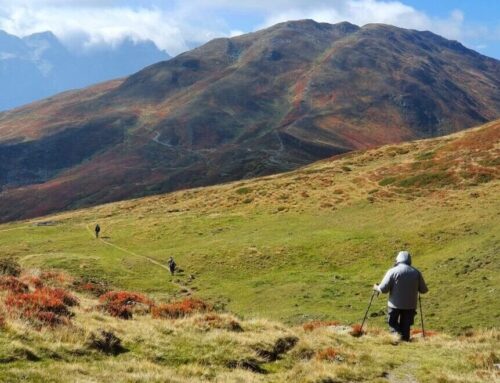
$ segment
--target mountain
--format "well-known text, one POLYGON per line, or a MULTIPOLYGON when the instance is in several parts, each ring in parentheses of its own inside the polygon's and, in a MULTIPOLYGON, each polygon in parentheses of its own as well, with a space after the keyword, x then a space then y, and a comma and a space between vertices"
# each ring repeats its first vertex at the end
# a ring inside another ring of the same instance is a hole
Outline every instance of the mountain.
POLYGON ((261 31, 229 39, 217 39, 174 58, 148 67, 125 79, 112 81, 82 90, 62 94, 0 115, 0 208, 2 220, 9 220, 184 188, 212 184, 290 170, 326 157, 383 144, 436 136, 458 131, 497 118, 500 111, 500 62, 484 56, 434 34, 375 24, 360 27, 347 23, 333 25, 304 20, 282 23, 261 31))
POLYGON ((135 43, 129 40, 125 40, 116 47, 106 47, 96 48, 81 52, 74 52, 63 46, 54 34, 50 32, 37 33, 21 38, 0 31, 0 84, 2 91, 0 98, 0 110, 6 110, 44 98, 69 89, 79 88, 103 81, 128 75, 146 66, 170 57, 158 49, 152 42, 139 42, 135 43))

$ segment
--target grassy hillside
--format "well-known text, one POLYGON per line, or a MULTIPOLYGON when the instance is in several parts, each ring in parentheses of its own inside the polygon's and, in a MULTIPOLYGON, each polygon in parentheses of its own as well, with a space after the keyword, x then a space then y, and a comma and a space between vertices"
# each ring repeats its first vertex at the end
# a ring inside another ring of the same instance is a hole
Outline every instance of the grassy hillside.
MULTIPOLYGON (((423 271, 431 291, 423 300, 428 327, 454 334, 498 325, 500 310, 498 299, 500 241, 499 161, 500 120, 466 132, 441 138, 385 147, 326 160, 286 174, 118 203, 0 226, 0 251, 3 257, 13 256, 26 268, 54 268, 67 270, 74 275, 103 280, 117 288, 142 291, 157 299, 169 299, 173 296, 196 295, 245 318, 263 317, 295 325, 312 319, 337 320, 347 323, 360 321, 370 296, 372 283, 379 282, 398 250, 407 249, 414 255, 414 265, 423 271), (164 267, 169 256, 174 256, 183 272, 171 278, 164 267), (98 222, 102 229, 102 240, 93 239, 92 227, 98 222)), ((382 326, 385 296, 375 301, 370 322, 382 326)))
MULTIPOLYGON (((98 308, 102 303, 87 294, 68 292, 69 277, 59 274, 41 274, 39 278, 26 272, 19 280, 45 284, 44 290, 65 288, 66 298, 73 300, 70 310, 73 316, 62 325, 40 327, 25 318, 9 318, 6 323, 2 318, 0 337, 0 380, 6 382, 173 382, 178 383, 201 382, 282 382, 321 383, 362 381, 377 382, 491 382, 498 378, 498 370, 494 367, 499 360, 495 348, 500 338, 498 330, 470 332, 466 336, 457 338, 440 334, 424 338, 416 336, 410 344, 396 344, 387 333, 378 328, 370 327, 367 335, 358 338, 350 336, 348 327, 330 323, 312 323, 305 326, 287 326, 282 323, 260 319, 246 320, 227 314, 204 312, 193 313, 182 318, 168 319, 151 316, 147 306, 128 320, 115 318, 98 308)), ((0 298, 4 299, 10 293, 0 292, 0 298)), ((0 309, 7 310, 2 303, 0 309)))

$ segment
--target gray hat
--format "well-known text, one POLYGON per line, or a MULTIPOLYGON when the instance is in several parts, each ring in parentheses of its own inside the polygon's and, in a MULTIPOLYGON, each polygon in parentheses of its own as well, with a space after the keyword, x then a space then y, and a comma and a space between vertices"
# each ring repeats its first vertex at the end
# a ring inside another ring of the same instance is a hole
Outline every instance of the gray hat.
POLYGON ((411 256, 409 252, 407 251, 400 251, 397 256, 396 259, 396 264, 403 263, 409 265, 411 265, 411 256))

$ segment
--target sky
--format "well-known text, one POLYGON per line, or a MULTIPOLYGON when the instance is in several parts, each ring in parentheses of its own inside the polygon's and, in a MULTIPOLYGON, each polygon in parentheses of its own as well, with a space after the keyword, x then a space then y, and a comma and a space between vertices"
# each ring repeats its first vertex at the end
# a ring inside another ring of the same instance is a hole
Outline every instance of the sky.
POLYGON ((114 46, 125 38, 136 40, 151 40, 161 49, 173 56, 217 37, 228 37, 254 31, 283 21, 308 18, 321 22, 333 23, 347 21, 361 26, 368 23, 383 23, 419 30, 429 30, 450 39, 459 41, 466 46, 486 55, 500 59, 500 0, 195 0, 0 0, 0 30, 19 36, 50 30, 70 48, 77 50, 106 45, 114 46))

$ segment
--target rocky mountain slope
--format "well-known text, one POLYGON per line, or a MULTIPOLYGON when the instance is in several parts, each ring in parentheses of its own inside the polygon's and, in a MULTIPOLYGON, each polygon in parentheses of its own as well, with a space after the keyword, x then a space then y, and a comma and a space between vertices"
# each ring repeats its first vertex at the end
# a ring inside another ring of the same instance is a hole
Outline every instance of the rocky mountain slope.
POLYGON ((358 149, 455 132, 498 117, 500 109, 500 63, 434 34, 375 24, 360 27, 347 23, 333 25, 303 20, 283 23, 261 31, 229 39, 216 39, 203 46, 147 68, 127 78, 79 91, 67 93, 0 115, 0 204, 3 221, 122 199, 290 170, 322 158, 358 149))

